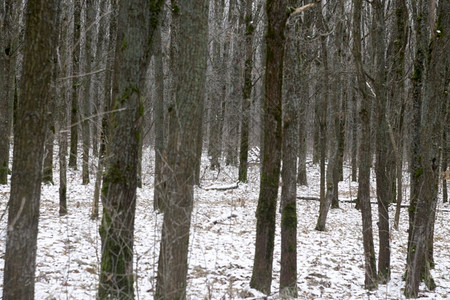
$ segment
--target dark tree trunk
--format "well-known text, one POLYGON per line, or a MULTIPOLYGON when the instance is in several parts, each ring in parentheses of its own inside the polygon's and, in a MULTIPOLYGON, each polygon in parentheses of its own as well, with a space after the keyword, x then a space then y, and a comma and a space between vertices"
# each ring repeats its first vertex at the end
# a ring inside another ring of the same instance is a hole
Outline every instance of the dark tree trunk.
POLYGON ((10 62, 11 46, 10 35, 11 27, 10 29, 11 21, 11 4, 9 0, 5 0, 3 9, 0 12, 0 18, 2 21, 2 26, 0 26, 0 184, 7 184, 7 178, 9 165, 10 133, 10 98, 9 93, 10 89, 8 85, 10 77, 10 62))
MULTIPOLYGON (((335 147, 333 147, 333 157, 330 157, 328 165, 328 172, 326 172, 327 126, 327 116, 329 97, 329 75, 328 58, 327 39, 326 35, 320 36, 321 46, 321 58, 323 66, 323 78, 320 84, 322 91, 317 109, 318 109, 319 136, 320 158, 320 202, 319 215, 315 229, 319 231, 324 231, 327 216, 331 202, 331 198, 334 190, 333 174, 333 170, 335 166, 335 152, 334 154, 335 147)), ((326 32, 325 16, 322 15, 319 21, 319 26, 322 33, 326 32)))
MULTIPOLYGON (((394 153, 396 153, 396 182, 397 180, 396 193, 397 197, 396 204, 396 209, 393 228, 398 229, 401 205, 403 196, 403 190, 402 186, 403 180, 402 171, 403 149, 403 123, 405 107, 405 86, 404 81, 405 51, 407 43, 408 21, 408 12, 405 0, 395 0, 396 20, 394 27, 394 35, 392 43, 393 51, 394 51, 391 74, 391 89, 390 100, 395 104, 397 109, 400 105, 400 112, 395 114, 394 125, 392 131, 394 142, 396 137, 396 149, 394 149, 394 153)), ((394 107, 393 111, 398 111, 394 107)))
POLYGON ((286 8, 288 4, 286 0, 267 0, 266 9, 268 21, 266 37, 266 44, 267 50, 266 59, 264 117, 263 131, 264 139, 262 155, 262 163, 260 191, 256 215, 257 221, 254 264, 250 286, 266 294, 270 293, 271 288, 274 242, 276 205, 279 183, 282 136, 282 77, 285 40, 284 31, 287 19, 286 8))
MULTIPOLYGON (((58 111, 59 127, 58 140, 59 148, 58 152, 59 164, 59 179, 60 183, 59 188, 59 215, 63 216, 67 214, 67 163, 68 141, 68 129, 69 124, 67 119, 69 104, 68 98, 69 86, 69 81, 65 80, 61 82, 59 92, 58 111)), ((70 11, 67 2, 61 3, 61 22, 60 43, 59 50, 61 59, 59 60, 62 62, 69 61, 69 55, 72 55, 68 50, 69 48, 67 36, 68 37, 69 16, 67 12, 70 11)), ((61 64, 61 76, 64 78, 68 76, 68 69, 66 64, 61 64)))
POLYGON ((375 52, 376 65, 374 86, 376 97, 376 129, 376 162, 375 167, 378 209, 379 219, 378 223, 379 231, 379 252, 378 269, 379 281, 384 284, 390 280, 390 249, 389 204, 393 200, 389 198, 389 192, 392 183, 387 179, 388 171, 387 164, 388 160, 387 151, 387 145, 389 141, 386 135, 388 131, 386 117, 386 88, 387 80, 385 50, 385 24, 384 1, 377 0, 372 2, 374 29, 373 34, 374 44, 376 45, 375 52))
POLYGON ((357 168, 358 170, 357 161, 358 139, 358 103, 357 99, 356 94, 355 92, 352 92, 352 130, 351 128, 352 134, 351 163, 352 169, 351 176, 351 180, 354 182, 358 181, 357 180, 357 168))
POLYGON ((162 0, 147 1, 139 0, 119 1, 118 26, 113 81, 113 92, 114 106, 118 109, 112 115, 110 126, 111 132, 111 140, 107 150, 109 158, 106 165, 106 171, 102 190, 103 216, 100 228, 100 233, 102 244, 102 253, 98 299, 134 299, 133 249, 137 178, 138 152, 140 133, 140 123, 143 117, 143 105, 141 101, 142 79, 146 72, 151 53, 151 42, 158 23, 158 17, 163 4, 162 0))
POLYGON ((408 245, 408 254, 410 251, 410 245, 412 237, 416 208, 419 197, 421 178, 423 174, 419 150, 421 146, 420 134, 421 126, 421 112, 423 92, 425 65, 426 58, 425 55, 427 50, 428 30, 427 22, 429 17, 427 4, 423 4, 423 0, 419 0, 416 5, 419 10, 420 18, 413 9, 413 17, 416 21, 415 25, 416 43, 416 53, 414 61, 414 66, 413 74, 411 78, 412 84, 412 112, 411 121, 410 170, 410 193, 409 220, 408 245))
POLYGON ((362 97, 359 114, 361 122, 361 135, 359 156, 358 197, 362 216, 364 256, 365 260, 365 288, 369 290, 378 289, 377 279, 376 260, 373 240, 372 221, 372 217, 370 201, 370 166, 371 162, 370 145, 370 124, 371 98, 366 84, 366 80, 363 69, 362 60, 361 37, 361 22, 362 0, 355 0, 353 10, 353 30, 354 42, 352 51, 354 59, 358 86, 358 90, 362 97))
POLYGON ((167 174, 168 178, 166 190, 167 194, 167 202, 164 208, 164 216, 160 252, 159 257, 155 299, 185 299, 187 282, 189 234, 193 204, 193 196, 194 172, 197 142, 195 138, 198 124, 196 121, 202 113, 202 99, 205 93, 208 35, 208 9, 209 1, 203 0, 187 0, 173 3, 178 10, 172 9, 172 20, 176 26, 175 30, 184 34, 177 35, 173 42, 173 47, 178 51, 172 62, 173 68, 179 74, 173 74, 174 78, 172 89, 174 93, 174 102, 170 104, 169 111, 168 170, 167 174))
MULTIPOLYGON (((450 178, 450 173, 448 169, 448 162, 450 151, 450 136, 449 138, 450 132, 450 106, 448 98, 448 94, 445 102, 444 100, 445 106, 445 118, 442 120, 444 121, 442 139, 442 154, 441 169, 443 173, 442 182, 443 203, 448 203, 448 191, 447 182, 450 178)), ((446 75, 446 78, 449 78, 450 70, 448 70, 449 74, 446 75)), ((447 85, 448 87, 448 82, 447 85)))
POLYGON ((165 146, 165 136, 166 134, 164 126, 165 122, 164 101, 164 72, 163 57, 161 37, 161 26, 159 26, 154 36, 154 64, 155 68, 154 72, 155 82, 154 104, 155 138, 155 168, 154 191, 154 210, 163 211, 163 203, 166 198, 164 187, 166 183, 163 176, 165 167, 167 169, 167 156, 165 146))
POLYGON ((73 48, 72 59, 73 63, 72 68, 72 88, 71 107, 70 148, 69 167, 77 169, 78 136, 79 108, 79 88, 81 79, 80 74, 80 63, 81 41, 81 0, 74 0, 74 18, 73 25, 74 23, 73 34, 73 48))
POLYGON ((11 182, 6 243, 3 291, 3 299, 34 299, 34 293, 37 241, 43 156, 46 124, 47 100, 50 96, 50 88, 53 58, 55 53, 54 36, 52 30, 56 30, 57 1, 37 1, 29 1, 26 8, 25 41, 21 93, 21 103, 18 113, 18 121, 15 128, 15 141, 13 159, 13 172, 11 182))
MULTIPOLYGON (((419 155, 420 159, 418 172, 420 173, 416 208, 410 236, 407 260, 407 270, 405 290, 405 297, 418 297, 420 281, 423 279, 428 288, 432 290, 436 287, 430 271, 433 265, 432 252, 434 225, 438 194, 439 162, 439 143, 441 139, 443 100, 448 99, 447 87, 448 81, 445 76, 449 74, 449 60, 446 54, 448 40, 447 35, 450 31, 450 17, 448 13, 450 9, 450 1, 439 1, 437 20, 437 29, 432 31, 431 43, 425 48, 430 56, 425 62, 426 79, 421 110, 422 119, 421 123, 419 155)), ((419 13, 423 13, 424 21, 428 20, 427 3, 424 4, 419 13)), ((423 46, 428 40, 427 35, 419 35, 423 40, 423 46)), ((420 32, 424 33, 423 29, 419 27, 420 32)))
POLYGON ((245 58, 244 79, 244 83, 242 103, 241 133, 240 150, 239 173, 239 181, 243 182, 247 182, 247 178, 249 141, 249 133, 250 113, 252 84, 252 74, 253 62, 252 58, 253 54, 252 40, 254 29, 252 18, 252 8, 253 0, 246 0, 245 25, 245 58))

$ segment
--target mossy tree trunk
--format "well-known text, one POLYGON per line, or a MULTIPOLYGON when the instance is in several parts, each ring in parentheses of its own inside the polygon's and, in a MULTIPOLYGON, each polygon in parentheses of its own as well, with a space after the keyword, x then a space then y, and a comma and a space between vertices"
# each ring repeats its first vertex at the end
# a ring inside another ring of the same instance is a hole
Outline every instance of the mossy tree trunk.
POLYGON ((27 2, 25 17, 25 42, 23 62, 23 69, 20 93, 21 104, 18 110, 17 123, 15 129, 15 141, 13 157, 13 170, 8 214, 3 291, 3 299, 34 299, 37 240, 42 173, 43 155, 45 138, 47 103, 50 96, 53 60, 56 46, 53 32, 56 30, 57 1, 36 1, 27 2))
POLYGON ((10 137, 10 100, 9 93, 10 89, 8 86, 10 75, 10 61, 11 47, 10 43, 11 7, 10 0, 5 0, 3 9, 0 12, 0 20, 2 20, 2 26, 0 26, 0 184, 7 184, 7 178, 9 165, 10 137))
POLYGON ((112 113, 110 127, 111 132, 106 169, 102 191, 103 211, 100 233, 102 243, 100 279, 98 294, 98 299, 134 299, 133 252, 134 226, 136 199, 138 155, 139 141, 141 137, 139 123, 142 121, 144 110, 141 100, 142 78, 146 72, 151 53, 151 42, 158 23, 158 19, 163 1, 124 0, 119 2, 116 49, 116 57, 114 65, 113 90, 112 98, 115 111, 112 113))
POLYGON ((164 208, 164 216, 160 252, 159 257, 155 299, 186 299, 189 235, 194 196, 193 188, 195 172, 197 142, 196 138, 197 120, 202 112, 202 98, 205 94, 208 41, 208 18, 209 0, 184 0, 179 2, 172 1, 172 20, 177 27, 175 31, 183 34, 177 34, 172 46, 178 51, 172 62, 174 71, 178 72, 174 78, 173 84, 174 102, 169 106, 168 159, 167 184, 166 188, 167 198, 164 208))
POLYGON ((260 190, 256 214, 257 220, 255 251, 254 261, 250 286, 266 294, 270 294, 271 287, 274 243, 276 206, 280 174, 282 135, 282 85, 285 38, 285 28, 288 15, 286 11, 288 4, 287 0, 267 0, 266 9, 268 22, 266 36, 266 61, 265 86, 263 136, 262 164, 260 190))
POLYGON ((80 69, 81 38, 81 0, 74 0, 73 42, 72 63, 72 86, 71 107, 71 111, 70 144, 70 148, 69 167, 70 167, 76 170, 77 168, 78 147, 79 107, 79 89, 81 78, 79 77, 80 69))
POLYGON ((367 88, 365 74, 363 71, 361 41, 361 13, 363 5, 362 0, 355 0, 353 10, 353 32, 354 40, 360 42, 354 42, 352 50, 355 66, 357 78, 357 82, 358 90, 361 96, 361 103, 359 113, 361 124, 361 136, 359 154, 358 198, 362 216, 363 244, 364 249, 365 271, 365 288, 372 291, 378 287, 377 279, 376 260, 374 248, 372 222, 372 217, 370 201, 370 167, 371 163, 370 138, 370 127, 371 97, 367 88))

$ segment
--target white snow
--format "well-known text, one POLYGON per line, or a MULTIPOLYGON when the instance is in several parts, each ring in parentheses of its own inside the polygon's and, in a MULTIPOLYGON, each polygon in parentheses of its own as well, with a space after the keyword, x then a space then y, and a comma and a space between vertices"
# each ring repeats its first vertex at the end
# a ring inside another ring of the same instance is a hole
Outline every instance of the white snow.
MULTIPOLYGON (((210 188, 196 188, 191 230, 188 281, 188 299, 253 299, 264 296, 249 287, 252 270, 256 224, 255 214, 259 191, 259 167, 253 164, 249 170, 249 183, 234 188, 237 177, 237 168, 223 167, 220 172, 207 169, 208 162, 205 156, 203 160, 202 187, 210 188), (216 190, 217 187, 229 187, 229 190, 216 190)), ((364 291, 364 268, 361 225, 361 216, 352 203, 341 203, 341 208, 330 210, 325 233, 314 230, 319 207, 319 201, 298 200, 298 277, 299 299, 402 299, 404 284, 401 278, 405 268, 408 218, 406 209, 402 209, 399 231, 391 230, 392 244, 392 281, 373 292, 364 291)), ((43 185, 42 191, 36 276, 36 299, 95 299, 100 257, 99 221, 90 221, 90 208, 93 195, 94 176, 89 186, 81 186, 81 172, 70 170, 68 176, 68 216, 58 217, 58 178, 55 178, 55 186, 43 185)), ((135 233, 135 259, 136 299, 152 299, 155 286, 162 216, 153 212, 153 162, 147 149, 144 163, 143 188, 138 190, 135 233)), ((436 266, 432 273, 438 287, 435 291, 427 291, 423 284, 420 289, 420 296, 429 299, 442 299, 450 297, 450 246, 449 206, 439 201, 437 212, 434 249, 436 266)), ((298 196, 319 197, 319 171, 317 166, 308 163, 308 187, 298 186, 298 196)), ((277 231, 275 243, 272 298, 278 298, 280 259, 280 242, 279 215, 277 210, 277 231)), ((344 182, 339 183, 340 199, 355 199, 358 185, 349 181, 349 170, 345 169, 344 182)), ((7 214, 0 220, 0 290, 3 282, 4 254, 7 214)), ((9 186, 0 186, 0 215, 5 211, 9 195, 9 186)), ((373 204, 373 218, 376 252, 378 252, 377 209, 373 204)), ((391 206, 390 213, 392 223, 395 209, 391 206)), ((375 181, 372 179, 372 192, 375 197, 375 181)))

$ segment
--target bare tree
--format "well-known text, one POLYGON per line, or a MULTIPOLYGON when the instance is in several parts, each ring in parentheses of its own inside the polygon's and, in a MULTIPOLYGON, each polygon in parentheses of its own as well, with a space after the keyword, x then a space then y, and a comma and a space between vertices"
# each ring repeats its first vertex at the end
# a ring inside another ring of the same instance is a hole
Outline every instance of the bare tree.
MULTIPOLYGON (((445 53, 448 46, 448 38, 445 38, 445 33, 450 33, 450 17, 448 13, 450 6, 450 1, 440 1, 438 7, 436 30, 432 28, 436 25, 432 23, 430 27, 431 41, 427 48, 429 57, 424 61, 425 65, 424 82, 421 107, 421 118, 419 156, 417 174, 415 174, 418 194, 414 213, 414 217, 409 238, 405 292, 406 297, 418 297, 419 285, 422 278, 429 289, 435 289, 435 284, 430 272, 433 265, 432 251, 435 214, 438 196, 439 158, 443 111, 445 103, 444 99, 448 99, 446 88, 448 88, 448 77, 450 66, 450 61, 445 53)), ((423 14, 424 18, 418 28, 422 33, 416 32, 422 40, 423 46, 427 45, 428 35, 424 35, 424 29, 420 26, 427 26, 426 21, 433 21, 428 10, 428 3, 424 2, 419 8, 418 14, 423 14)))
POLYGON ((11 5, 9 0, 5 0, 0 9, 0 34, 0 184, 7 184, 7 178, 9 166, 10 133, 10 101, 9 92, 10 90, 8 86, 10 75, 10 61, 11 47, 10 43, 11 5))
POLYGON ((372 38, 376 48, 374 49, 376 70, 373 84, 376 96, 375 98, 376 104, 376 161, 375 165, 378 209, 379 219, 378 223, 379 231, 379 249, 378 272, 380 283, 386 283, 390 278, 390 235, 388 206, 391 201, 389 193, 391 187, 387 175, 387 164, 388 160, 387 153, 387 146, 388 142, 387 135, 388 130, 386 116, 387 76, 386 67, 385 48, 385 24, 384 1, 380 0, 372 1, 373 27, 372 38))
POLYGON ((162 0, 147 1, 137 0, 125 1, 119 1, 116 49, 116 57, 114 66, 113 89, 112 99, 117 110, 113 113, 110 125, 111 133, 111 139, 108 149, 108 158, 102 191, 103 214, 100 232, 102 243, 102 253, 98 295, 100 299, 116 298, 125 299, 134 298, 133 249, 137 178, 138 153, 140 134, 140 123, 143 117, 143 104, 140 99, 142 78, 146 72, 152 49, 151 42, 158 23, 158 18, 163 2, 162 0))
POLYGON ((361 209, 362 219, 363 240, 365 264, 365 288, 369 290, 378 288, 377 279, 376 260, 373 241, 372 218, 370 200, 370 167, 371 163, 370 146, 370 120, 371 102, 372 98, 367 86, 367 80, 363 69, 362 60, 362 54, 361 43, 362 39, 361 30, 361 22, 362 0, 355 0, 353 10, 353 35, 354 39, 352 52, 354 60, 357 78, 357 82, 358 90, 362 98, 359 112, 361 123, 361 135, 359 156, 358 197, 361 209))
POLYGON ((282 132, 283 136, 282 155, 283 166, 281 171, 282 185, 280 209, 281 211, 281 258, 280 281, 280 290, 283 297, 289 297, 296 298, 298 293, 297 290, 297 222, 296 199, 297 164, 298 142, 298 116, 299 96, 296 92, 296 69, 291 66, 297 63, 295 45, 293 39, 295 28, 295 21, 291 18, 288 22, 286 30, 287 39, 285 51, 283 92, 283 111, 282 132))
POLYGON ((72 72, 72 85, 71 108, 71 116, 70 139, 70 148, 69 167, 77 169, 78 145, 79 100, 80 74, 80 63, 81 41, 81 0, 74 0, 74 14, 73 27, 72 72))
POLYGON ((243 182, 247 182, 247 178, 249 141, 250 108, 251 102, 251 94, 253 83, 252 79, 253 59, 253 48, 252 44, 253 38, 253 33, 255 29, 252 18, 252 14, 253 0, 246 0, 245 23, 245 53, 244 76, 244 83, 242 103, 241 133, 239 165, 239 181, 243 182))
POLYGON ((195 120, 202 114, 202 99, 205 93, 207 59, 208 15, 209 0, 187 0, 189 1, 172 2, 172 21, 177 33, 171 45, 178 51, 173 58, 171 71, 176 70, 177 74, 173 74, 173 83, 172 90, 174 98, 169 107, 168 167, 166 191, 167 195, 167 201, 164 205, 164 214, 155 299, 184 299, 186 295, 186 280, 188 267, 187 263, 189 240, 189 235, 194 194, 193 187, 195 174, 194 169, 198 141, 196 139, 197 124, 195 120))
POLYGON ((275 226, 275 218, 280 172, 282 133, 282 76, 285 41, 284 31, 287 19, 286 8, 289 3, 285 0, 267 0, 266 9, 268 22, 266 34, 266 45, 267 49, 266 62, 264 112, 264 119, 263 130, 264 140, 262 154, 262 164, 260 190, 256 215, 257 221, 254 264, 250 286, 268 295, 271 289, 275 226))
POLYGON ((25 43, 21 92, 21 105, 18 111, 18 116, 15 132, 15 141, 13 159, 13 172, 11 182, 11 194, 9 202, 8 222, 6 244, 3 292, 3 299, 34 299, 34 284, 39 214, 41 181, 46 122, 47 102, 50 95, 50 88, 53 60, 56 46, 53 31, 56 30, 57 1, 29 1, 26 7, 25 43))

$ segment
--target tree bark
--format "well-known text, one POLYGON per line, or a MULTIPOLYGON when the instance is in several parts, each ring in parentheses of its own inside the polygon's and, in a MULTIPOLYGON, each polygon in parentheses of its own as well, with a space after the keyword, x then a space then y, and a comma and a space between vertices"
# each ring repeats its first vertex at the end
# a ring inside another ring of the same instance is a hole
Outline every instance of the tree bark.
MULTIPOLYGON (((407 24, 408 16, 408 12, 405 0, 396 0, 395 3, 396 19, 394 27, 394 37, 392 43, 393 51, 394 51, 391 74, 391 92, 390 97, 392 102, 396 103, 396 107, 400 106, 400 113, 395 114, 393 133, 396 138, 397 148, 393 150, 396 151, 396 176, 397 184, 396 188, 397 202, 393 228, 398 229, 400 214, 400 210, 403 198, 403 180, 402 171, 403 149, 403 123, 405 107, 405 86, 404 82, 405 52, 407 44, 407 36, 408 28, 407 24)), ((397 111, 397 109, 392 110, 397 111)))
POLYGON ((155 105, 154 109, 155 131, 155 168, 154 191, 154 210, 163 211, 163 203, 166 198, 164 186, 166 183, 163 176, 165 167, 167 169, 167 154, 165 146, 165 136, 166 134, 164 126, 165 122, 164 101, 164 72, 163 57, 161 35, 161 27, 160 25, 155 33, 154 40, 154 62, 155 68, 154 72, 155 82, 155 105))
MULTIPOLYGON (((296 170, 298 147, 298 108, 299 96, 295 91, 295 74, 296 68, 291 67, 295 62, 295 45, 291 38, 287 38, 285 54, 284 69, 284 89, 285 91, 283 99, 283 123, 282 132, 283 136, 282 155, 283 165, 281 173, 282 181, 281 202, 280 206, 281 214, 281 258, 280 281, 280 294, 284 297, 296 298, 298 294, 297 289, 297 223, 296 200, 296 184, 297 174, 296 170)), ((287 26, 287 36, 292 37, 294 30, 294 23, 293 20, 287 26)))
MULTIPOLYGON (((424 74, 425 83, 421 111, 422 119, 421 123, 419 155, 420 159, 417 164, 421 167, 417 170, 420 174, 418 184, 418 199, 415 211, 409 242, 407 261, 407 270, 405 290, 405 297, 418 297, 419 286, 422 278, 429 289, 435 289, 435 284, 429 272, 433 265, 432 254, 433 237, 436 205, 438 196, 439 166, 439 142, 441 138, 443 101, 448 98, 447 85, 449 80, 445 77, 448 73, 450 61, 446 54, 448 40, 446 36, 450 31, 450 18, 448 14, 450 7, 450 1, 439 1, 437 23, 436 30, 432 31, 431 42, 426 49, 430 56, 425 62, 426 75, 424 74)), ((419 14, 423 13, 425 24, 420 24, 419 29, 423 33, 421 25, 426 26, 428 3, 424 3, 419 14)), ((422 35, 424 47, 429 35, 422 35)))
POLYGON ((376 116, 377 120, 376 141, 376 162, 375 166, 378 209, 379 219, 378 223, 379 231, 379 250, 378 271, 379 281, 384 284, 390 280, 390 250, 389 205, 392 201, 389 197, 389 192, 391 185, 387 177, 388 171, 387 164, 388 160, 387 151, 387 145, 389 141, 386 135, 388 131, 386 117, 386 88, 387 80, 385 50, 385 26, 384 1, 377 0, 372 2, 374 29, 373 33, 374 44, 376 45, 375 52, 376 68, 375 73, 374 88, 376 96, 376 116))
POLYGON ((244 79, 244 83, 242 103, 241 133, 240 149, 239 176, 238 180, 242 182, 247 182, 247 178, 249 141, 250 105, 251 107, 251 93, 253 84, 252 80, 253 56, 253 48, 252 46, 254 27, 252 19, 252 8, 253 0, 246 0, 245 23, 245 56, 244 79))
MULTIPOLYGON (((59 179, 60 183, 59 188, 59 215, 63 216, 67 214, 67 163, 68 141, 68 134, 69 124, 67 119, 68 113, 69 98, 68 100, 69 85, 67 80, 63 80, 60 84, 59 95, 60 99, 58 102, 58 110, 59 127, 58 140, 59 148, 58 152, 59 164, 59 179)), ((69 3, 64 2, 61 4, 61 26, 59 46, 60 58, 60 66, 61 70, 60 73, 62 77, 68 76, 68 70, 66 62, 68 62, 71 54, 69 51, 68 38, 69 16, 67 12, 69 11, 69 3)))
POLYGON ((10 137, 10 98, 9 93, 10 89, 8 85, 10 77, 10 65, 11 43, 10 39, 11 23, 11 5, 9 0, 5 0, 3 9, 0 12, 0 19, 2 23, 0 27, 0 184, 7 184, 7 178, 9 167, 10 137))
MULTIPOLYGON (((321 85, 322 90, 322 94, 319 101, 318 108, 319 137, 320 157, 320 202, 319 215, 315 229, 319 231, 324 231, 325 229, 326 219, 334 192, 333 170, 335 166, 335 153, 334 151, 336 147, 333 147, 333 153, 328 162, 328 171, 326 172, 327 134, 327 115, 329 98, 329 75, 328 56, 327 37, 324 35, 320 37, 321 45, 321 55, 323 66, 323 77, 321 85)), ((321 33, 326 33, 325 16, 322 15, 319 21, 321 33)))
POLYGON ((260 190, 256 214, 257 220, 254 264, 250 286, 268 295, 271 289, 275 224, 276 204, 278 193, 280 170, 282 135, 282 77, 285 39, 284 32, 287 18, 286 9, 288 2, 284 0, 267 0, 266 8, 268 23, 266 37, 266 61, 265 86, 264 115, 263 133, 264 137, 262 156, 262 164, 260 190))
POLYGON ((178 2, 172 1, 172 20, 176 26, 175 30, 183 34, 177 34, 172 46, 177 50, 177 55, 173 57, 173 70, 177 71, 172 87, 174 94, 174 101, 169 107, 169 137, 167 150, 168 154, 168 178, 166 190, 168 203, 165 205, 160 252, 159 257, 155 299, 185 299, 187 281, 189 234, 193 204, 193 196, 194 172, 197 142, 195 138, 197 129, 196 121, 202 113, 201 99, 205 93, 208 40, 208 12, 209 0, 187 0, 178 2))
POLYGON ((371 162, 370 147, 370 122, 371 100, 367 86, 362 64, 361 33, 361 22, 362 0, 355 0, 353 10, 353 32, 354 40, 352 52, 353 54, 357 78, 358 90, 362 97, 359 114, 361 122, 361 136, 359 156, 358 197, 360 205, 362 217, 363 240, 365 264, 365 288, 369 290, 377 289, 378 285, 377 280, 376 260, 373 240, 372 221, 372 217, 370 201, 370 166, 371 162))
POLYGON ((53 60, 55 49, 53 31, 56 27, 57 1, 29 1, 26 7, 25 43, 21 92, 21 103, 18 113, 18 120, 15 130, 15 141, 13 159, 13 172, 11 182, 11 191, 9 203, 8 222, 6 243, 3 294, 3 299, 34 299, 34 284, 40 199, 43 155, 45 138, 47 103, 50 93, 50 88, 53 60))
MULTIPOLYGON (((220 169, 220 162, 219 162, 222 146, 221 131, 222 105, 223 99, 222 95, 224 78, 223 77, 224 70, 222 67, 226 66, 226 62, 223 62, 224 58, 221 57, 222 52, 225 57, 225 51, 221 49, 221 44, 220 35, 214 33, 212 44, 212 81, 210 87, 210 94, 209 98, 211 103, 209 117, 209 135, 208 154, 210 158, 210 165, 212 170, 220 169)), ((216 33, 222 31, 222 22, 224 6, 225 5, 223 0, 216 0, 213 2, 214 8, 213 10, 214 14, 211 27, 216 33)))
POLYGON ((119 2, 116 49, 116 58, 114 66, 113 91, 114 107, 118 109, 112 114, 110 126, 111 132, 111 139, 108 150, 109 158, 106 165, 106 172, 102 188, 103 214, 100 230, 102 245, 102 253, 98 299, 116 298, 121 299, 134 299, 133 249, 137 178, 138 152, 140 133, 140 123, 143 117, 144 109, 141 101, 142 79, 146 73, 151 53, 151 42, 158 23, 158 17, 163 4, 162 0, 145 1, 141 0, 124 0, 119 2))
MULTIPOLYGON (((83 151, 82 156, 83 160, 82 169, 82 184, 86 185, 90 183, 89 174, 89 156, 91 137, 91 125, 90 127, 91 119, 91 90, 92 76, 90 75, 85 75, 84 79, 84 96, 82 101, 83 105, 83 111, 81 125, 82 125, 83 147, 83 151)), ((95 20, 96 13, 94 0, 86 0, 86 9, 85 32, 86 39, 85 44, 85 56, 86 56, 84 72, 88 74, 92 71, 92 66, 94 59, 94 35, 93 24, 95 20)))
POLYGON ((80 73, 80 63, 81 41, 81 0, 74 0, 74 16, 73 41, 72 66, 72 85, 71 108, 70 147, 69 167, 77 169, 78 145, 79 100, 79 89, 81 78, 79 77, 80 73))

